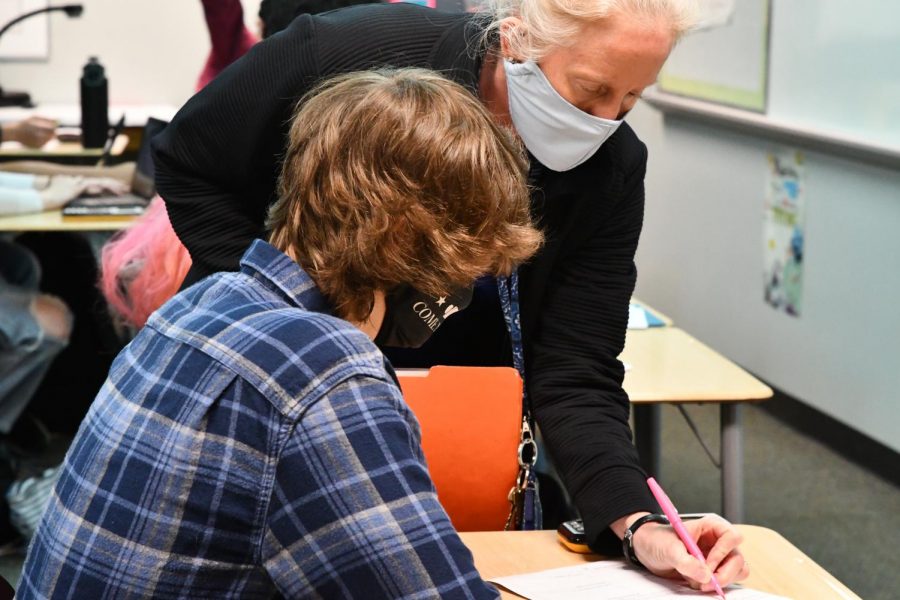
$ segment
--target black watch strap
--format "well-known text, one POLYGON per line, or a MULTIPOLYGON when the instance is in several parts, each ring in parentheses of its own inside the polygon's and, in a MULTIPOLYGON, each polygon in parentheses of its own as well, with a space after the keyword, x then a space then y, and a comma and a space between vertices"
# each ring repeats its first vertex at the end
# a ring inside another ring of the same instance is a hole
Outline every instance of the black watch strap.
POLYGON ((634 549, 633 542, 633 536, 640 527, 647 523, 653 522, 654 523, 669 524, 669 521, 665 515, 659 514, 649 514, 641 517, 625 530, 622 542, 623 552, 626 562, 636 567, 645 568, 643 564, 637 559, 634 549))

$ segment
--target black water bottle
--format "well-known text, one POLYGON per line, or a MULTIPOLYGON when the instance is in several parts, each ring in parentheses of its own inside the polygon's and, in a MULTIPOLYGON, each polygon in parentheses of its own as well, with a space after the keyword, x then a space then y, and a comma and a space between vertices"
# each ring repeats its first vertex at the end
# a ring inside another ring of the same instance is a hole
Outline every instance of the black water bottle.
POLYGON ((109 129, 108 114, 108 81, 105 74, 105 70, 96 57, 91 57, 84 67, 82 77, 80 81, 81 95, 81 115, 82 143, 84 148, 102 148, 106 141, 109 129))

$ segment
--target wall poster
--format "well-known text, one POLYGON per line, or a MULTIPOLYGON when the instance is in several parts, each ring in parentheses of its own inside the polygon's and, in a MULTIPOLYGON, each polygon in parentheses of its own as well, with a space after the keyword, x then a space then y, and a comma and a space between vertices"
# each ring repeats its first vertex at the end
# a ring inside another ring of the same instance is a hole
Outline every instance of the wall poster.
POLYGON ((783 151, 769 154, 766 189, 765 193, 763 234, 764 238, 764 299, 772 307, 793 316, 801 316, 803 300, 803 281, 805 193, 805 171, 803 154, 798 151, 783 151))

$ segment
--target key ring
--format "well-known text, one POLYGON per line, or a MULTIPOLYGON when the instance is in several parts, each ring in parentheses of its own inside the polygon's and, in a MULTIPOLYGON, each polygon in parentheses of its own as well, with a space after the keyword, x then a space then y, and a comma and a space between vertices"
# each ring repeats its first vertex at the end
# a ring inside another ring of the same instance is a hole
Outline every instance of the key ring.
POLYGON ((536 463, 538 455, 538 448, 530 427, 528 423, 527 418, 523 417, 523 424, 520 444, 518 446, 518 463, 521 469, 532 466, 536 463), (529 451, 526 459, 526 450, 529 451))

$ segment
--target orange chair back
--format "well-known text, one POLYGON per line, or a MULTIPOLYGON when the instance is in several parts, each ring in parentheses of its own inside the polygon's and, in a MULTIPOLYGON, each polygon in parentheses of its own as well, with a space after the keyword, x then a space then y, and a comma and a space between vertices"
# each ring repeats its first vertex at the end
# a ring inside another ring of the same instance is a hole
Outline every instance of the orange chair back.
POLYGON ((503 530, 509 513, 508 493, 515 483, 518 468, 517 455, 522 414, 522 382, 515 369, 502 367, 457 367, 437 366, 427 371, 398 371, 398 376, 405 399, 421 425, 423 451, 440 500, 457 531, 480 531, 503 530))

